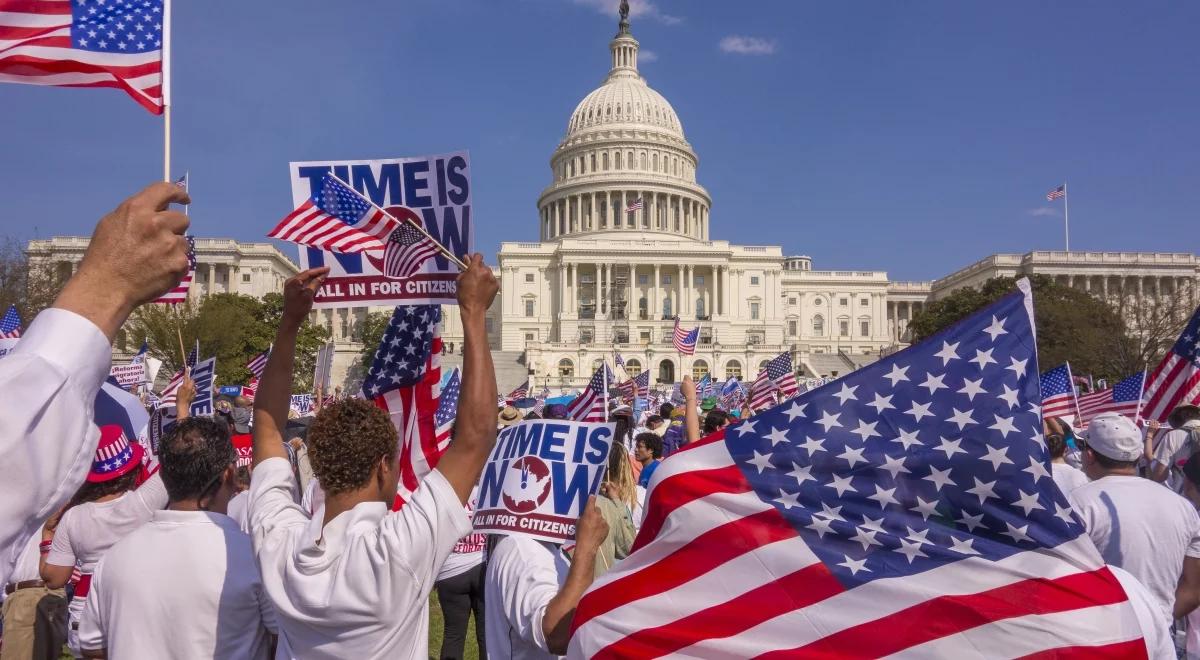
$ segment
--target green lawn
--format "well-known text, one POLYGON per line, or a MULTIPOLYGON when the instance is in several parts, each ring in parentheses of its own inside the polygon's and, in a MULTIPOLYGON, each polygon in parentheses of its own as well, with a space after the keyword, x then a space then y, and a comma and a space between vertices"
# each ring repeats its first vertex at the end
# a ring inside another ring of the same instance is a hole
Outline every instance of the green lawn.
MULTIPOLYGON (((441 610, 435 591, 430 597, 429 657, 436 660, 441 648, 444 624, 441 610)), ((472 615, 468 628, 466 642, 464 648, 464 659, 469 660, 479 660, 479 653, 475 635, 475 619, 472 615)))

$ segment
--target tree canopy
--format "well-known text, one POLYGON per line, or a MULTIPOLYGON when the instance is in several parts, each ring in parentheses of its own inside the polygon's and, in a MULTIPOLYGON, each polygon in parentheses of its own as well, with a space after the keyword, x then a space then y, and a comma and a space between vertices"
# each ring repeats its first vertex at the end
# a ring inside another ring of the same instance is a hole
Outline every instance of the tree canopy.
MULTIPOLYGON (((1056 283, 1052 278, 1036 275, 1031 277, 1037 338, 1039 366, 1043 371, 1069 361, 1075 374, 1118 379, 1144 368, 1144 364, 1132 364, 1121 357, 1130 353, 1126 345, 1136 341, 1119 312, 1104 301, 1086 292, 1056 283)), ((914 341, 925 339, 1016 289, 1016 279, 1008 277, 988 279, 980 288, 963 288, 929 304, 913 318, 909 325, 914 341)))
MULTIPOLYGON (((245 365, 255 355, 267 349, 273 341, 283 310, 283 299, 280 293, 269 293, 261 299, 239 294, 215 294, 196 301, 175 305, 145 305, 137 309, 123 330, 128 334, 131 345, 137 345, 143 336, 149 340, 149 354, 164 361, 164 372, 168 375, 178 370, 182 362, 180 336, 185 350, 190 351, 196 340, 200 342, 200 359, 216 356, 217 381, 221 384, 247 384, 251 376, 245 365)), ((328 338, 328 330, 307 322, 301 327, 297 343, 293 392, 311 392, 316 351, 328 338)))

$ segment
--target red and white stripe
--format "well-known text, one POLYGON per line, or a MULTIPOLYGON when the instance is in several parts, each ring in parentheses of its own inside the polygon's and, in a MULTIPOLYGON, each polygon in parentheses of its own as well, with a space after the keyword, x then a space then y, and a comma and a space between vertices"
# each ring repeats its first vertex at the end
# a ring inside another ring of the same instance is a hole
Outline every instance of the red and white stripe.
POLYGON ((397 510, 410 499, 422 480, 434 469, 445 447, 439 447, 438 431, 435 427, 434 417, 438 407, 440 394, 442 338, 436 335, 432 341, 432 352, 427 361, 427 371, 421 382, 413 386, 390 390, 374 399, 375 405, 387 412, 399 435, 400 478, 397 487, 397 495, 392 509, 397 510))
POLYGON ((1050 396, 1042 401, 1042 414, 1043 418, 1059 417, 1075 417, 1077 413, 1076 399, 1074 391, 1064 393, 1050 396))
POLYGON ((357 223, 348 224, 341 219, 324 211, 309 199, 285 218, 269 233, 269 237, 339 253, 358 253, 370 250, 383 250, 389 234, 396 226, 396 221, 374 205, 357 223))
POLYGON ((123 89, 146 109, 155 114, 163 113, 162 50, 134 53, 109 53, 86 51, 72 47, 71 35, 72 13, 70 0, 4 0, 0 5, 0 82, 69 87, 109 87, 123 89))
POLYGON ((179 284, 165 293, 157 299, 152 302, 156 303, 181 303, 187 300, 190 287, 195 278, 195 269, 193 265, 187 272, 181 280, 179 284))
POLYGON ((585 388, 581 394, 568 404, 567 418, 573 420, 583 422, 606 422, 606 414, 604 397, 590 388, 585 388))
POLYGON ((246 367, 253 375, 256 380, 261 378, 265 370, 269 358, 270 348, 252 358, 246 366, 246 367))
POLYGON ((777 385, 767 376, 767 371, 764 367, 751 385, 750 395, 748 403, 749 407, 756 412, 776 405, 776 398, 777 385))
POLYGON ((1200 366, 1171 350, 1150 376, 1146 383, 1142 415, 1144 419, 1164 422, 1175 407, 1186 404, 1200 405, 1200 366))
POLYGON ((1086 427, 1094 417, 1103 413, 1116 413, 1134 420, 1138 419, 1141 400, 1114 402, 1112 389, 1105 389, 1079 396, 1079 425, 1086 427))
POLYGON ((973 657, 983 649, 1001 649, 1006 657, 1042 654, 1046 657, 1144 657, 1145 647, 1135 614, 1122 588, 1086 536, 1048 550, 1019 553, 997 562, 972 557, 915 575, 877 581, 846 590, 774 507, 760 500, 743 476, 719 433, 679 451, 661 464, 652 480, 643 524, 631 555, 595 582, 580 602, 574 618, 569 654, 573 657, 606 658, 649 657, 973 657))
POLYGON ((174 374, 169 382, 159 394, 160 406, 174 406, 176 402, 177 391, 184 381, 185 371, 181 370, 174 374))

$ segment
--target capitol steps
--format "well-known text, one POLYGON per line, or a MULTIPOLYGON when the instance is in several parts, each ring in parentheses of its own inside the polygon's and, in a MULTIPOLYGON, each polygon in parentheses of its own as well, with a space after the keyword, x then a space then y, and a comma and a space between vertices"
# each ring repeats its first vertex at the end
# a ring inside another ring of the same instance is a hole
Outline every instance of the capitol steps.
MULTIPOLYGON (((524 360, 524 351, 502 351, 492 350, 492 356, 496 373, 498 392, 502 396, 510 392, 528 378, 528 372, 524 360)), ((443 354, 441 359, 442 369, 446 372, 456 367, 462 367, 463 356, 458 351, 451 353, 443 354)))

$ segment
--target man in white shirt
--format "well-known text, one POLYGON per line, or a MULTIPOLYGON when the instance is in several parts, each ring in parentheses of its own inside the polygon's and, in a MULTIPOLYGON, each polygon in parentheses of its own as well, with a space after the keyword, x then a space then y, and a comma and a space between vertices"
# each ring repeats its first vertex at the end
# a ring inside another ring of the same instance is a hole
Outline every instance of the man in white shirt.
POLYGON ((1084 439, 1083 466, 1091 482, 1078 487, 1069 496, 1074 509, 1106 563, 1123 568, 1146 586, 1160 606, 1164 626, 1169 626, 1171 621, 1185 616, 1200 603, 1200 517, 1189 502, 1154 482, 1137 476, 1136 463, 1144 450, 1141 434, 1131 420, 1116 414, 1106 413, 1093 418, 1084 439))
POLYGON ((386 413, 365 400, 348 399, 321 409, 309 430, 307 443, 314 472, 325 494, 324 506, 311 516, 297 503, 299 488, 286 454, 281 433, 286 425, 297 331, 311 310, 313 297, 329 269, 306 270, 285 283, 283 318, 255 400, 254 459, 249 506, 252 539, 267 593, 275 607, 280 631, 279 658, 426 658, 428 647, 428 601, 437 574, 459 538, 471 530, 463 509, 495 443, 496 382, 485 328, 485 314, 499 288, 493 274, 477 253, 457 281, 457 293, 465 336, 460 398, 453 439, 438 463, 399 512, 387 512, 396 495, 399 473, 396 430, 386 413))
POLYGON ((225 423, 206 418, 191 418, 180 421, 159 446, 160 474, 170 499, 167 509, 154 512, 152 520, 113 545, 95 568, 79 631, 79 641, 85 657, 142 658, 220 658, 232 660, 269 659, 275 622, 254 558, 250 539, 224 511, 237 488, 235 470, 236 455, 225 423))
POLYGON ((576 525, 576 543, 570 560, 560 546, 517 535, 506 535, 499 538, 487 559, 484 596, 487 651, 489 658, 500 660, 539 660, 560 656, 566 653, 574 613, 580 599, 593 582, 597 552, 608 533, 608 526, 598 508, 594 495, 588 502, 576 525))
POLYGON ((0 361, 0 477, 6 496, 0 499, 0 583, 5 583, 28 539, 39 531, 51 514, 62 507, 85 479, 100 434, 92 419, 94 399, 110 368, 112 339, 133 309, 174 287, 188 270, 186 243, 182 237, 189 223, 186 214, 168 209, 170 203, 189 203, 188 193, 169 183, 156 183, 130 198, 100 221, 77 272, 71 277, 52 306, 34 320, 15 349, 0 361))
MULTIPOLYGON (((1193 405, 1181 405, 1174 409, 1167 420, 1170 427, 1151 448, 1153 452, 1150 466, 1149 477, 1156 481, 1163 482, 1174 491, 1182 494, 1185 479, 1180 466, 1200 447, 1200 407, 1193 405)), ((1147 434, 1156 434, 1160 428, 1158 422, 1150 422, 1147 426, 1147 434)))
POLYGON ((41 578, 39 570, 39 555, 49 552, 50 540, 43 534, 29 539, 10 575, 10 582, 6 585, 3 606, 3 644, 0 648, 0 660, 28 660, 37 656, 34 651, 39 647, 60 650, 66 642, 66 600, 64 589, 50 589, 41 578), (48 620, 38 625, 39 610, 48 607, 52 601, 62 617, 60 624, 51 627, 54 634, 46 635, 48 620), (43 637, 50 637, 55 639, 39 639, 39 627, 43 637))

